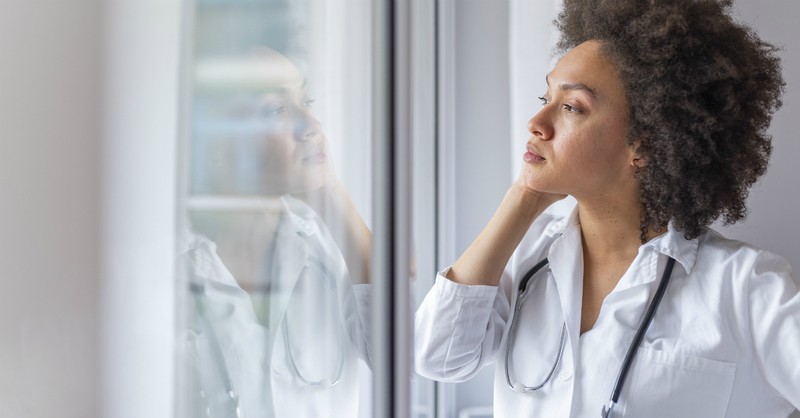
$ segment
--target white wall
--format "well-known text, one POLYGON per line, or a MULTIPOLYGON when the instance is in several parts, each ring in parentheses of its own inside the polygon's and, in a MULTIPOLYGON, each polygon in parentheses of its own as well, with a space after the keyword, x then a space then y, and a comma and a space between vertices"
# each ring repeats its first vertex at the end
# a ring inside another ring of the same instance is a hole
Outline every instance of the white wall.
MULTIPOLYGON (((453 162, 456 188, 455 193, 455 253, 460 254, 478 234, 501 200, 509 183, 511 144, 509 79, 508 2, 490 2, 483 0, 455 0, 455 77, 454 96, 455 110, 453 153, 443 156, 453 162)), ((454 385, 456 409, 492 404, 492 368, 486 368, 474 380, 454 385)), ((454 260, 440 260, 444 263, 450 263, 454 260)))
POLYGON ((456 4, 455 97, 455 134, 454 155, 456 178, 456 207, 464 211, 458 215, 456 234, 457 253, 462 252, 477 234, 491 215, 502 197, 509 182, 508 157, 511 153, 509 139, 510 135, 509 122, 510 109, 508 75, 510 71, 509 64, 507 23, 509 10, 507 2, 488 2, 484 0, 456 0, 456 4))
POLYGON ((174 195, 178 56, 180 0, 49 1, 31 0, 3 3, 0 9, 0 139, 0 267, 0 416, 34 418, 171 417, 173 304, 171 264, 174 234, 174 195))
POLYGON ((97 415, 98 391, 98 299, 99 203, 97 197, 99 188, 100 102, 100 61, 101 1, 50 2, 34 1, 3 2, 0 12, 0 143, 0 251, 0 395, 0 417, 91 417, 97 415))
POLYGON ((102 187, 98 197, 101 202, 100 312, 101 416, 109 418, 166 418, 174 416, 174 349, 176 317, 176 299, 174 273, 178 160, 177 151, 181 129, 179 125, 180 61, 189 50, 187 44, 182 44, 185 32, 184 7, 192 3, 179 0, 115 0, 105 2, 103 18, 103 112, 98 120, 102 126, 102 187))
POLYGON ((750 23, 765 40, 780 46, 785 80, 787 84, 783 107, 775 115, 770 131, 773 136, 774 151, 767 174, 752 190, 748 201, 749 215, 745 222, 720 229, 727 236, 746 241, 780 254, 787 258, 796 271, 795 278, 800 280, 800 222, 796 219, 800 209, 800 171, 797 160, 800 156, 800 123, 797 117, 800 112, 800 29, 797 25, 797 18, 800 14, 800 3, 789 0, 763 2, 756 0, 738 0, 735 8, 742 21, 750 23))

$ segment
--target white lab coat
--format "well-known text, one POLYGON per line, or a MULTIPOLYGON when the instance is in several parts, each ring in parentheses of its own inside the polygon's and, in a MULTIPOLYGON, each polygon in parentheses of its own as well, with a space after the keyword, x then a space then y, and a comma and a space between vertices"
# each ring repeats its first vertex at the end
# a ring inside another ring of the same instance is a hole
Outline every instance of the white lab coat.
POLYGON ((615 411, 614 417, 699 417, 786 417, 800 405, 800 295, 787 261, 775 255, 726 238, 711 230, 690 241, 673 229, 641 246, 631 266, 604 301, 594 328, 580 336, 583 267, 580 225, 576 210, 568 219, 544 215, 533 224, 504 271, 499 286, 466 286, 447 280, 442 271, 417 312, 415 320, 416 367, 420 375, 441 381, 463 381, 475 375, 483 365, 495 363, 494 408, 496 418, 525 417, 598 417, 603 405, 607 404, 625 354, 658 283, 669 255, 676 259, 669 287, 638 351, 615 411), (507 386, 505 371, 505 346, 519 280, 530 268, 546 256, 551 264, 529 283, 530 293, 521 309, 511 363, 512 381, 531 386, 541 382, 552 366, 563 322, 567 328, 567 340, 561 361, 551 381, 538 392, 520 395, 507 386))
MULTIPOLYGON (((276 234, 275 252, 269 265, 270 289, 268 297, 268 324, 258 320, 250 295, 241 288, 216 253, 214 243, 202 236, 187 234, 179 260, 179 267, 184 270, 179 279, 179 290, 188 287, 188 283, 202 284, 206 287, 202 296, 189 294, 186 315, 189 328, 180 334, 180 349, 188 375, 180 391, 189 393, 182 396, 198 397, 190 392, 204 391, 206 397, 225 392, 224 383, 226 375, 239 398, 242 417, 312 418, 321 417, 357 417, 359 413, 359 357, 369 362, 370 355, 367 351, 367 338, 370 295, 368 285, 352 285, 342 256, 325 225, 311 207, 286 195, 282 198, 283 212, 276 234), (300 373, 309 381, 336 378, 341 364, 341 375, 336 386, 312 387, 302 382, 294 372, 287 355, 284 329, 287 325, 291 350, 300 373), (214 337, 218 341, 224 361, 220 364, 213 352, 214 337), (203 304, 209 324, 200 320, 197 309, 199 303, 203 304), (209 334, 208 326, 213 327, 214 335, 209 334)), ((190 398, 187 415, 204 414, 206 401, 190 398)))

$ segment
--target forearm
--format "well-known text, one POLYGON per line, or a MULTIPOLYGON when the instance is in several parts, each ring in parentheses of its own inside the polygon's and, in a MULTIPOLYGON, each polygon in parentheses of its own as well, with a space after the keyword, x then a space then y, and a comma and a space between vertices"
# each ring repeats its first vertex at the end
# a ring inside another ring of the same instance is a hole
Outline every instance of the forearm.
POLYGON ((372 234, 357 211, 355 207, 349 199, 340 210, 339 219, 342 223, 333 227, 332 232, 334 238, 342 253, 349 271, 351 281, 355 284, 370 283, 370 266, 372 239, 372 234))
POLYGON ((477 237, 452 266, 448 273, 447 278, 458 283, 470 285, 497 285, 504 269, 514 251, 526 233, 532 223, 554 200, 548 196, 515 185, 507 191, 503 200, 488 223, 477 237))
POLYGON ((320 216, 330 232, 344 259, 350 274, 350 278, 354 284, 369 283, 370 264, 372 237, 372 233, 363 221, 347 191, 341 184, 330 185, 316 193, 307 195, 302 197, 320 216))

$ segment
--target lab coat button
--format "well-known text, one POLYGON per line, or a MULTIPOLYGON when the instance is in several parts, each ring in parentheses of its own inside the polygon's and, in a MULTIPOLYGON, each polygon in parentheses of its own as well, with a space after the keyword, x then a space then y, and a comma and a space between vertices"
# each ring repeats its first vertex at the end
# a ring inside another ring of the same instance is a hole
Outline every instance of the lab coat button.
POLYGON ((544 233, 551 237, 554 237, 562 233, 565 228, 566 223, 564 219, 550 223, 546 228, 544 233))
POLYGON ((565 382, 570 380, 573 376, 573 372, 569 369, 565 369, 559 373, 559 378, 560 380, 565 382))
POLYGON ((317 231, 316 225, 312 222, 308 221, 302 221, 297 223, 297 231, 300 235, 309 236, 314 235, 317 231))

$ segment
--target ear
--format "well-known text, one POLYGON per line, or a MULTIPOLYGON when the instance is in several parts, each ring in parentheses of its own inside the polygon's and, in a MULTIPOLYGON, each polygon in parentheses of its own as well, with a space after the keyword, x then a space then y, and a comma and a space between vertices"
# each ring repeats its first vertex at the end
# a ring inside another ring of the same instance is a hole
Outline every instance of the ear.
POLYGON ((637 171, 643 168, 646 164, 646 159, 640 154, 639 149, 641 144, 641 140, 634 140, 630 145, 630 165, 637 171))

